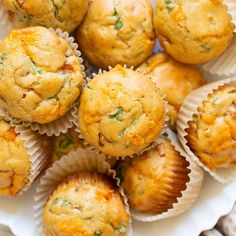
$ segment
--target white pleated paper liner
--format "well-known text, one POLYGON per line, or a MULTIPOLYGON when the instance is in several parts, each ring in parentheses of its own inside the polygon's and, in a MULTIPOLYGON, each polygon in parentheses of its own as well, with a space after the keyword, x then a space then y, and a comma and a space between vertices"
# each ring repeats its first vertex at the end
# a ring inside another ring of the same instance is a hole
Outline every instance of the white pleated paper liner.
MULTIPOLYGON (((97 147, 93 145, 86 141, 86 140, 83 136, 79 127, 78 120, 78 109, 73 111, 72 116, 73 114, 73 120, 74 124, 76 127, 76 132, 78 132, 79 138, 83 140, 84 140, 84 145, 89 149, 97 153, 98 154, 105 155, 107 159, 111 159, 116 158, 117 160, 122 159, 124 159, 128 157, 132 158, 136 155, 140 155, 145 152, 157 146, 160 142, 160 141, 159 137, 165 133, 168 126, 169 118, 166 114, 167 114, 168 108, 167 104, 169 103, 165 100, 165 96, 163 95, 162 94, 162 99, 164 103, 165 107, 164 125, 163 126, 160 134, 151 144, 146 147, 142 149, 137 153, 127 156, 121 156, 123 157, 117 156, 110 156, 101 152, 97 147)), ((94 73, 93 72, 92 77, 86 77, 86 83, 89 83, 96 75, 101 74, 108 71, 100 69, 99 69, 98 73, 94 73)), ((143 74, 146 74, 142 71, 136 71, 143 74)), ((110 65, 109 67, 109 71, 113 69, 110 65)), ((131 67, 127 69, 129 69, 133 70, 133 67, 131 67)), ((124 65, 125 68, 128 68, 126 67, 128 66, 124 65)), ((151 76, 146 75, 151 78, 151 76)))
MULTIPOLYGON (((225 5, 226 4, 228 8, 228 12, 232 17, 232 21, 234 25, 236 26, 236 1, 234 0, 225 0, 223 1, 225 5)), ((235 34, 236 32, 236 28, 235 26, 234 32, 235 34)))
MULTIPOLYGON (((43 235, 42 215, 43 209, 50 195, 56 186, 64 179, 68 176, 77 172, 82 171, 92 171, 106 175, 112 179, 116 182, 117 186, 119 186, 119 180, 114 176, 116 176, 115 171, 110 169, 110 165, 106 162, 104 156, 98 154, 88 149, 83 149, 79 148, 75 151, 71 152, 67 155, 62 157, 60 160, 55 162, 52 167, 47 170, 45 174, 40 180, 40 182, 36 189, 36 193, 34 197, 34 216, 38 232, 43 235)), ((124 202, 126 210, 130 215, 129 208, 126 197, 122 189, 119 187, 119 190, 124 202)), ((126 236, 132 236, 131 217, 128 231, 126 236)))
POLYGON ((220 219, 217 224, 217 228, 225 235, 230 236, 235 236, 236 234, 236 206, 234 206, 231 212, 227 215, 221 218, 220 219))
POLYGON ((214 229, 208 230, 203 232, 200 236, 224 236, 220 233, 222 232, 220 232, 216 229, 212 228, 214 229))
POLYGON ((150 222, 164 219, 179 215, 179 214, 183 213, 191 208, 191 207, 197 198, 199 194, 201 188, 204 175, 202 170, 186 153, 181 146, 175 133, 169 129, 167 129, 166 133, 168 138, 175 149, 177 151, 181 154, 182 157, 186 159, 189 163, 188 169, 190 170, 190 173, 188 174, 189 180, 186 184, 186 189, 181 192, 182 196, 178 198, 176 203, 174 203, 172 208, 167 210, 167 211, 160 214, 153 214, 137 212, 131 209, 131 214, 133 218, 139 221, 146 222, 150 222))
POLYGON ((234 34, 234 37, 231 44, 222 55, 205 64, 204 64, 200 67, 205 71, 213 75, 216 75, 224 77, 228 77, 234 75, 236 75, 236 34, 234 34))
MULTIPOLYGON (((30 159, 30 173, 28 177, 26 185, 19 191, 17 195, 20 195, 29 189, 29 188, 36 178, 44 168, 46 165, 48 161, 50 155, 49 148, 49 141, 47 137, 45 136, 41 136, 36 132, 33 131, 28 128, 21 125, 15 125, 10 124, 15 130, 16 133, 20 135, 20 139, 24 142, 24 146, 30 159)), ((0 117, 3 117, 1 111, 0 109, 0 117)))
POLYGON ((200 161, 200 159, 195 155, 187 144, 188 143, 186 139, 187 134, 186 130, 189 126, 188 127, 188 122, 193 120, 192 115, 198 113, 198 107, 202 106, 203 101, 206 101, 208 97, 213 91, 221 86, 228 84, 236 85, 236 76, 228 79, 222 80, 212 83, 210 83, 190 93, 186 98, 183 103, 181 107, 178 115, 177 126, 178 135, 180 142, 189 156, 200 166, 207 172, 216 180, 221 183, 225 183, 229 182, 235 178, 236 174, 236 168, 219 168, 215 171, 212 171, 200 161))
MULTIPOLYGON (((59 136, 61 132, 62 133, 66 133, 70 127, 71 129, 72 127, 74 122, 74 118, 73 113, 77 110, 78 104, 78 102, 75 102, 75 103, 72 107, 65 115, 54 121, 49 123, 44 124, 40 124, 35 122, 32 123, 27 121, 23 121, 19 119, 15 118, 14 118, 8 114, 7 115, 7 111, 5 111, 5 115, 7 119, 11 121, 11 123, 15 125, 18 124, 22 124, 23 126, 31 128, 33 131, 37 131, 41 134, 47 134, 45 135, 50 136, 54 135, 59 136)), ((63 38, 69 45, 74 52, 77 57, 79 61, 81 66, 81 70, 84 78, 83 81, 84 86, 86 83, 85 77, 86 77, 84 70, 85 70, 83 63, 83 60, 81 56, 81 52, 78 49, 78 45, 74 42, 74 38, 69 36, 70 35, 66 32, 62 32, 61 28, 56 30, 50 29, 51 31, 56 33, 59 37, 63 38)))
POLYGON ((8 15, 7 10, 3 7, 2 2, 4 0, 0 0, 0 25, 4 26, 4 30, 3 34, 0 35, 0 41, 2 40, 13 27, 11 23, 8 19, 8 15))

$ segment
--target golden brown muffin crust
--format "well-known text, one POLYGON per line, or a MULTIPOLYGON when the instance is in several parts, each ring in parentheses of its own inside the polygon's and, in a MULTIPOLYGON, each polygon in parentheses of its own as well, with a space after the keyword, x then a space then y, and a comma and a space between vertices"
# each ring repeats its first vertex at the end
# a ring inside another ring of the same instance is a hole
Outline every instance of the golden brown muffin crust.
POLYGON ((78 29, 77 38, 78 43, 83 53, 91 62, 93 64, 101 68, 107 69, 110 66, 114 66, 118 64, 130 66, 136 66, 145 60, 149 56, 153 49, 155 42, 155 36, 152 21, 152 7, 149 0, 128 0, 124 1, 118 0, 110 1, 112 0, 98 0, 94 1, 91 1, 88 12, 84 20, 78 29))
POLYGON ((64 31, 72 32, 81 22, 87 10, 88 6, 88 0, 25 0, 21 1, 17 0, 3 0, 4 7, 9 11, 9 17, 12 22, 17 26, 23 27, 28 26, 34 26, 41 25, 49 28, 51 27, 55 29, 60 28, 64 31))
POLYGON ((150 150, 139 156, 133 159, 123 162, 118 169, 118 175, 121 179, 121 184, 127 196, 130 207, 137 211, 156 214, 162 213, 173 207, 173 203, 177 202, 177 198, 181 196, 181 191, 186 190, 186 184, 189 180, 188 174, 191 171, 187 168, 189 164, 174 148, 166 139, 154 149, 150 150))
POLYGON ((118 190, 107 177, 97 173, 83 172, 78 173, 78 174, 71 176, 58 185, 51 195, 44 209, 43 216, 44 232, 45 236, 57 235, 58 236, 76 236, 80 235, 93 236, 125 236, 127 232, 130 218, 128 213, 127 213, 121 196, 118 190))
POLYGON ((186 130, 188 134, 186 138, 191 149, 202 162, 213 171, 219 168, 223 168, 236 167, 236 86, 226 85, 220 87, 216 90, 210 95, 208 97, 207 101, 204 101, 202 106, 198 110, 198 114, 193 114, 193 121, 189 122, 189 128, 186 130))
POLYGON ((43 27, 30 27, 11 31, 5 39, 0 44, 0 105, 7 110, 10 115, 19 119, 31 122, 36 122, 42 124, 51 122, 63 116, 70 108, 79 96, 83 78, 80 62, 72 50, 67 43, 53 32, 43 27))
POLYGON ((110 156, 127 156, 138 152, 149 145, 151 145, 160 134, 162 130, 165 120, 164 104, 161 98, 160 94, 155 85, 149 78, 142 74, 121 66, 117 66, 110 71, 98 75, 86 85, 81 96, 80 105, 78 114, 80 130, 86 141, 95 146, 104 153, 110 156))
POLYGON ((11 127, 8 122, 7 122, 0 118, 0 196, 13 196, 17 194, 27 183, 30 172, 30 167, 31 163, 29 155, 28 155, 25 146, 24 148, 24 143, 20 138, 19 134, 16 134, 14 128, 11 127))
POLYGON ((178 62, 172 58, 166 53, 162 52, 163 53, 157 53, 149 58, 136 69, 142 71, 151 76, 152 79, 165 97, 165 99, 168 103, 167 107, 168 111, 167 113, 170 119, 169 122, 171 128, 175 128, 177 117, 177 115, 185 97, 193 90, 207 83, 199 69, 194 66, 185 64, 178 62))
POLYGON ((204 63, 220 55, 229 45, 233 36, 234 26, 232 22, 232 17, 228 14, 226 5, 224 5, 222 0, 213 1, 211 0, 197 0, 199 1, 192 0, 188 1, 180 0, 161 0, 156 2, 156 10, 154 20, 155 29, 160 42, 167 52, 175 58, 175 59, 184 63, 195 64, 204 63))

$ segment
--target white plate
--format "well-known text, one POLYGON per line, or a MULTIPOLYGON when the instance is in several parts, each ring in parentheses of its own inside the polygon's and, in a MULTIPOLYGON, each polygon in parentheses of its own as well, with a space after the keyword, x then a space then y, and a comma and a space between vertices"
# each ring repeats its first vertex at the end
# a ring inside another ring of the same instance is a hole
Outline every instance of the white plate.
MULTIPOLYGON (((206 176, 199 198, 191 209, 186 213, 176 217, 151 223, 146 223, 134 222, 134 236, 154 236, 158 235, 163 236, 198 236, 203 231, 212 228, 220 217, 226 214, 231 210, 236 199, 235 188, 236 190, 236 180, 233 182, 226 185, 222 185, 216 182, 208 176, 206 176)), ((33 201, 32 197, 35 190, 35 184, 29 191, 22 196, 13 199, 9 198, 0 198, 0 224, 7 225, 16 236, 39 236, 35 229, 35 224, 33 218, 33 209, 32 207, 33 201)), ((6 24, 0 24, 0 39, 1 41, 6 34, 6 24)), ((207 74, 207 78, 210 82, 217 77, 211 78, 207 74)), ((2 8, 0 5, 0 18, 2 13, 2 8)), ((3 235, 0 231, 0 235, 3 236, 3 235)))
MULTIPOLYGON (((220 216, 225 215, 231 210, 236 199, 235 188, 236 190, 236 181, 229 183, 231 184, 223 185, 218 183, 208 176, 205 176, 204 183, 199 197, 192 208, 186 213, 176 217, 151 223, 146 223, 134 222, 134 236, 154 236, 158 235, 163 236, 198 236, 203 231, 212 228, 216 223, 220 216)), ((32 207, 33 201, 32 197, 34 193, 36 183, 29 191, 22 196, 13 199, 9 198, 8 199, 0 198, 0 223, 8 226, 15 235, 20 236, 40 236, 36 231, 33 216, 33 209, 32 207)))

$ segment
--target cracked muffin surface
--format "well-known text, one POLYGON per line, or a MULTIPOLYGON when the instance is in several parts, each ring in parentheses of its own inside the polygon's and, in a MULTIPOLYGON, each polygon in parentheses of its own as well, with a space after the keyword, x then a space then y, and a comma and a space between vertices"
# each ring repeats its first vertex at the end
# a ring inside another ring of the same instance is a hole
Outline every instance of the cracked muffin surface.
POLYGON ((185 97, 193 90, 207 83, 199 69, 194 66, 185 64, 178 62, 172 58, 166 53, 162 52, 163 53, 158 53, 150 57, 136 69, 142 71, 145 73, 152 76, 152 80, 158 87, 168 103, 167 106, 167 114, 169 118, 169 124, 170 128, 175 129, 177 119, 177 115, 185 97))
POLYGON ((145 60, 151 53, 155 43, 155 36, 152 21, 153 13, 150 1, 146 0, 128 0, 124 1, 120 0, 98 0, 94 1, 91 1, 88 12, 84 20, 78 28, 77 39, 79 46, 83 53, 92 64, 105 69, 109 66, 114 66, 118 64, 130 66, 136 66, 145 60))
POLYGON ((3 4, 8 11, 9 18, 15 25, 20 27, 31 26, 35 26, 40 25, 49 28, 51 27, 55 29, 60 28, 64 31, 72 32, 81 22, 87 10, 88 6, 88 0, 3 0, 3 4))
POLYGON ((169 140, 163 139, 158 146, 134 158, 123 161, 118 165, 117 174, 121 181, 121 185, 123 188, 128 199, 128 203, 133 210, 140 212, 159 214, 164 212, 172 208, 174 203, 177 202, 177 198, 182 196, 181 192, 186 189, 186 184, 189 180, 189 175, 190 171, 188 168, 189 162, 177 152, 170 142, 169 140))
POLYGON ((58 185, 49 198, 44 208, 43 215, 44 235, 47 236, 55 235, 60 236, 76 236, 80 235, 93 236, 123 236, 127 235, 130 217, 125 208, 123 201, 118 189, 106 176, 93 172, 79 172, 79 173, 69 177, 58 185))
POLYGON ((186 128, 187 134, 186 138, 189 146, 194 153, 207 167, 213 171, 219 168, 223 168, 236 167, 236 86, 226 85, 213 91, 213 93, 209 95, 207 100, 203 102, 202 106, 198 108, 198 113, 193 115, 193 120, 188 123, 189 127, 187 130, 186 128))
POLYGON ((83 76, 79 60, 64 39, 60 38, 53 32, 43 27, 30 27, 11 31, 5 39, 0 44, 0 106, 4 108, 13 117, 24 121, 35 122, 42 124, 51 122, 60 118, 70 109, 80 94, 80 90, 82 86, 83 76))
POLYGON ((28 182, 28 178, 30 174, 30 167, 31 163, 29 155, 28 155, 25 146, 24 148, 24 143, 20 138, 19 134, 16 134, 14 128, 11 127, 9 123, 0 118, 0 196, 14 196, 21 191, 28 182))
POLYGON ((134 154, 151 145, 161 133, 165 120, 165 110, 164 103, 156 86, 148 77, 142 74, 118 65, 110 71, 97 75, 90 81, 82 92, 78 114, 78 119, 80 130, 86 141, 95 146, 102 152, 110 156, 124 157, 134 154))
POLYGON ((223 53, 225 49, 229 46, 233 37, 234 26, 232 22, 232 17, 227 12, 227 7, 222 0, 192 0, 188 1, 178 0, 161 0, 156 2, 156 11, 154 17, 154 25, 159 40, 161 44, 168 53, 177 60, 184 63, 194 64, 198 64, 207 62, 223 53))

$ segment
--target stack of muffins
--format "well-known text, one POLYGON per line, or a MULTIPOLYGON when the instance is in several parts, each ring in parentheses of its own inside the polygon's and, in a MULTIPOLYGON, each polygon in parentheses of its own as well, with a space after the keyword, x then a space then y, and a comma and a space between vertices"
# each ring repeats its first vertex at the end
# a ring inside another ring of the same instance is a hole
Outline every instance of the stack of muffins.
POLYGON ((68 235, 111 236, 131 235, 131 217, 141 221, 151 221, 175 216, 189 209, 198 196, 203 178, 202 167, 220 182, 228 182, 236 174, 236 80, 232 78, 208 84, 198 64, 209 62, 219 56, 229 47, 234 36, 234 28, 233 20, 224 2, 206 0, 190 1, 158 0, 154 14, 149 0, 94 0, 32 1, 3 0, 3 5, 14 28, 0 44, 0 148, 0 196, 15 196, 26 190, 42 170, 47 169, 37 189, 36 200, 36 222, 44 236, 55 235, 59 236, 68 235), (152 55, 157 37, 164 50, 152 55), (69 33, 75 35, 81 54, 69 33), (94 74, 87 73, 91 70, 101 69, 94 74))

